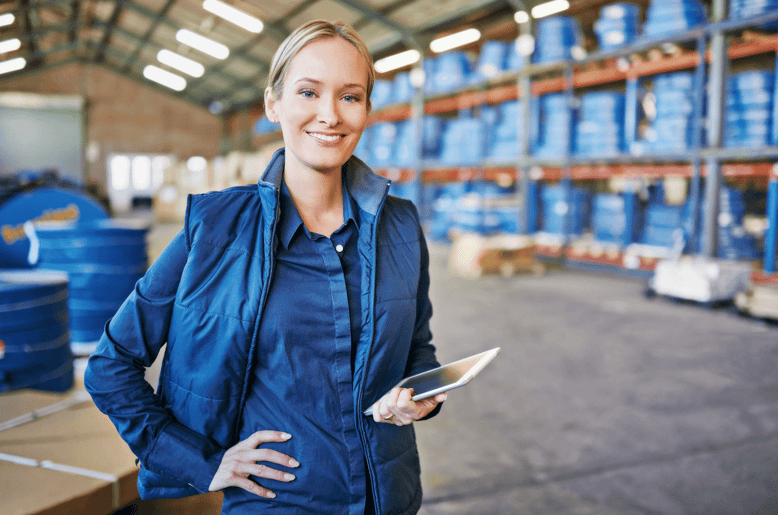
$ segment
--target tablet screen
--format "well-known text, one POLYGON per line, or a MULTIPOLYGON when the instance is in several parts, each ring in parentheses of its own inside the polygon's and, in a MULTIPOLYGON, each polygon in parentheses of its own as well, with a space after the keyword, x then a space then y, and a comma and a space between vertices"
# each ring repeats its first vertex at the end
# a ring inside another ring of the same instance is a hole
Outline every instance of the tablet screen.
POLYGON ((454 384, 458 381, 474 366, 478 363, 483 356, 477 355, 450 364, 440 368, 415 376, 406 379, 400 383, 401 388, 414 388, 414 397, 454 384))

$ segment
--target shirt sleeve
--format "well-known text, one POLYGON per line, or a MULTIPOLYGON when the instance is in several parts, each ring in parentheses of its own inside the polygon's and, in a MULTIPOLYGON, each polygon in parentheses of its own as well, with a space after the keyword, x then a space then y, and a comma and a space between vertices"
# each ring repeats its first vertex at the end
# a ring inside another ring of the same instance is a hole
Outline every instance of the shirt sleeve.
POLYGON ((84 379, 85 386, 98 408, 109 417, 134 454, 147 469, 190 485, 200 492, 207 492, 225 451, 211 440, 177 422, 163 406, 161 401, 145 378, 145 370, 154 362, 167 339, 177 289, 187 258, 185 235, 182 230, 173 240, 138 283, 114 316, 106 325, 104 333, 89 360, 84 379))

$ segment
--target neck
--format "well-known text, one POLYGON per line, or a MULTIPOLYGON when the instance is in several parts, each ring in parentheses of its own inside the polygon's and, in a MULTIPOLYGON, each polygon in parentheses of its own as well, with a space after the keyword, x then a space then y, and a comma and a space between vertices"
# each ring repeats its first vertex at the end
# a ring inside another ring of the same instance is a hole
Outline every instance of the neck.
POLYGON ((291 197, 306 227, 309 231, 328 236, 343 224, 343 199, 341 170, 336 173, 322 173, 311 170, 306 171, 296 170, 292 167, 286 166, 284 173, 284 180, 291 197))

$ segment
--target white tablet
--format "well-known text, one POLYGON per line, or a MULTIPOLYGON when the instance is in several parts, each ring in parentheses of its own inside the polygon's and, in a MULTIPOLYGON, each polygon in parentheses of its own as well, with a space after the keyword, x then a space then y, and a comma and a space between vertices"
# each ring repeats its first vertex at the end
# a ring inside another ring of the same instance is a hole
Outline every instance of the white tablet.
MULTIPOLYGON (((465 385, 471 380, 502 350, 498 347, 475 355, 401 380, 395 387, 413 388, 414 392, 412 400, 416 401, 437 395, 439 393, 454 389, 465 385)), ((372 406, 363 413, 367 415, 372 415, 372 406)))

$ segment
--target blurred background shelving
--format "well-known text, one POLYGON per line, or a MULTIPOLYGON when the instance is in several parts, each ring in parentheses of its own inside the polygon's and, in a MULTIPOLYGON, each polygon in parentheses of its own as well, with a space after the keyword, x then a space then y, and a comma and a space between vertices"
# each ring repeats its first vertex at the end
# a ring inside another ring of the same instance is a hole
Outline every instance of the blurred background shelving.
MULTIPOLYGON (((774 108, 777 36, 770 30, 778 21, 778 13, 763 4, 742 5, 732 1, 728 18, 712 19, 718 5, 704 6, 696 2, 653 2, 644 9, 634 4, 604 4, 593 30, 600 26, 599 45, 584 49, 582 31, 575 17, 559 16, 537 21, 534 53, 510 61, 509 53, 522 45, 508 41, 488 41, 470 49, 424 58, 427 84, 419 90, 421 108, 414 110, 407 85, 400 103, 392 95, 392 87, 407 80, 407 70, 378 80, 382 92, 371 116, 365 139, 356 153, 394 182, 393 191, 416 202, 433 228, 432 237, 449 238, 442 218, 450 217, 448 230, 474 230, 486 235, 510 229, 536 236, 537 254, 571 266, 591 266, 594 270, 650 276, 654 264, 680 243, 683 253, 753 262, 753 281, 775 283, 775 252, 770 249, 778 221, 768 218, 767 191, 774 181, 773 164, 778 153, 774 108), (602 223, 623 224, 624 212, 606 216, 598 210, 616 194, 634 210, 624 234, 605 238, 602 223), (419 120, 424 129, 422 149, 393 139, 419 120), (496 197, 505 205, 513 197, 517 221, 500 226, 495 221, 507 215, 493 207, 496 197), (677 223, 679 243, 673 243, 669 225, 660 239, 647 218, 659 223, 677 223), (482 224, 457 225, 456 217, 473 219, 476 199, 480 200, 482 224), (555 208, 567 217, 550 233, 543 229, 555 208), (680 8, 687 14, 672 27, 663 25, 666 13, 680 8), (544 201, 543 190, 558 187, 567 195, 544 201), (685 202, 687 214, 680 220, 661 220, 662 215, 672 218, 685 202), (456 214, 457 197, 467 205, 456 214), (733 214, 724 197, 737 204, 733 214), (494 154, 495 141, 506 142, 494 154)), ((281 137, 277 131, 266 138, 281 137)))

